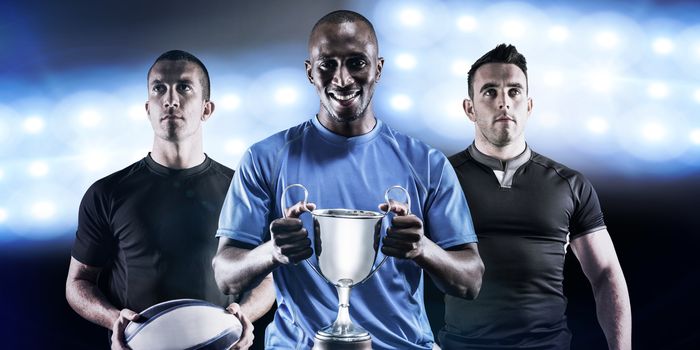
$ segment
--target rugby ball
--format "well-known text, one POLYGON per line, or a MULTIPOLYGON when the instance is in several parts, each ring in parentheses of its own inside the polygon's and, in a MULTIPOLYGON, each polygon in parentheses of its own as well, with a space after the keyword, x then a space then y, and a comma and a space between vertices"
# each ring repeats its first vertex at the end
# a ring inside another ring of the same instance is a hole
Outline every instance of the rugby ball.
POLYGON ((212 350, 227 349, 237 342, 242 332, 242 326, 239 320, 233 315, 220 306, 202 300, 190 299, 179 299, 165 302, 152 306, 140 313, 140 320, 130 322, 125 329, 125 339, 129 347, 133 350, 176 350, 191 349, 212 350))

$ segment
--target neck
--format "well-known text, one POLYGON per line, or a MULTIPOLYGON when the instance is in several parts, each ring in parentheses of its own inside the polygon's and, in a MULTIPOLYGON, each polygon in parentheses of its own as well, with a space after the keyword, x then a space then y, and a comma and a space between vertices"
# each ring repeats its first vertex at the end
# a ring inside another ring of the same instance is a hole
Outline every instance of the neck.
POLYGON ((347 122, 341 122, 330 116, 322 109, 318 114, 318 120, 324 127, 336 134, 348 137, 360 136, 368 133, 373 130, 377 123, 376 119, 371 111, 370 107, 368 107, 367 111, 359 118, 355 120, 347 122))
POLYGON ((493 145, 493 144, 481 138, 475 138, 475 144, 476 148, 482 153, 491 157, 501 160, 508 160, 516 157, 526 150, 526 144, 524 139, 519 140, 502 146, 493 145))
POLYGON ((151 156, 156 163, 172 169, 186 169, 194 167, 204 162, 205 157, 201 138, 196 138, 192 137, 185 141, 177 141, 179 142, 167 141, 155 136, 151 156))

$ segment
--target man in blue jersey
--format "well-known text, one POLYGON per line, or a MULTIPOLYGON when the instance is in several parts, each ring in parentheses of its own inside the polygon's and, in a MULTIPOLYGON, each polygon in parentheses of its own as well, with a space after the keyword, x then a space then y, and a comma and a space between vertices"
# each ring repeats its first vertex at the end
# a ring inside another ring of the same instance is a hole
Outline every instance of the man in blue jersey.
POLYGON ((440 344, 445 349, 569 349, 571 337, 566 321, 566 299, 563 292, 563 274, 566 249, 569 244, 593 288, 599 320, 611 349, 631 349, 631 322, 629 298, 625 280, 606 226, 597 196, 591 184, 583 175, 531 150, 525 139, 525 126, 533 107, 532 99, 528 97, 528 86, 526 60, 512 45, 501 44, 483 56, 472 65, 468 78, 469 98, 464 100, 464 110, 475 126, 475 141, 467 149, 450 157, 466 196, 471 200, 475 228, 480 240, 480 252, 488 269, 478 300, 470 301, 446 295, 446 325, 440 333, 440 344))
POLYGON ((439 287, 448 294, 470 299, 478 294, 484 267, 479 256, 468 207, 453 170, 446 158, 438 151, 389 127, 374 115, 371 101, 375 85, 381 75, 384 60, 378 56, 377 39, 371 23, 361 15, 350 11, 335 11, 321 18, 310 33, 309 58, 306 62, 307 77, 316 89, 320 99, 319 113, 310 120, 272 136, 252 146, 246 153, 234 177, 222 210, 217 234, 220 238, 219 251, 214 260, 215 275, 220 286, 230 294, 250 289, 272 271, 277 289, 277 312, 273 323, 267 327, 266 348, 309 348, 313 345, 315 332, 331 323, 338 310, 338 299, 334 287, 315 274, 306 264, 296 264, 312 255, 311 243, 305 227, 311 228, 308 215, 300 215, 315 208, 344 208, 374 211, 382 201, 384 189, 398 184, 407 189, 412 199, 410 216, 402 205, 391 205, 395 215, 383 241, 382 253, 390 257, 372 278, 353 288, 350 301, 352 319, 371 333, 374 349, 432 349, 434 340, 425 312, 423 297, 423 270, 427 271, 439 287), (279 204, 284 187, 297 182, 309 189, 311 203, 298 203, 288 210, 286 219, 279 204))

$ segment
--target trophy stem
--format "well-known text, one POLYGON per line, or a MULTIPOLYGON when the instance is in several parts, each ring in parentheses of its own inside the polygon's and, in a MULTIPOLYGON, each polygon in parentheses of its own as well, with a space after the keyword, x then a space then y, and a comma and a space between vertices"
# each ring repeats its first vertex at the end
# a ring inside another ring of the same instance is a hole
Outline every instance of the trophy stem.
POLYGON ((349 305, 350 307, 349 298, 351 289, 350 286, 353 281, 346 279, 341 279, 336 287, 339 300, 339 308, 336 320, 335 321, 332 326, 335 333, 346 334, 352 332, 353 328, 354 328, 349 314, 349 305))

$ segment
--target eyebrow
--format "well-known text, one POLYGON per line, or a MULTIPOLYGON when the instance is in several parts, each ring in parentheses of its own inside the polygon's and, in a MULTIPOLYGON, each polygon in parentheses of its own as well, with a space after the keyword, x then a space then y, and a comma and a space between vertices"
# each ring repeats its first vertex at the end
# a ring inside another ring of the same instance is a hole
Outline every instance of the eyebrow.
MULTIPOLYGON (((177 80, 178 85, 179 84, 183 84, 182 83, 191 85, 193 84, 193 80, 187 79, 181 79, 177 80)), ((159 84, 164 82, 158 79, 155 79, 150 82, 152 84, 159 84)))
MULTIPOLYGON (((492 82, 488 82, 483 85, 479 91, 480 92, 482 92, 487 89, 494 88, 500 86, 498 83, 492 82)), ((513 87, 522 89, 524 88, 522 84, 515 82, 511 82, 506 84, 507 87, 513 87)))

